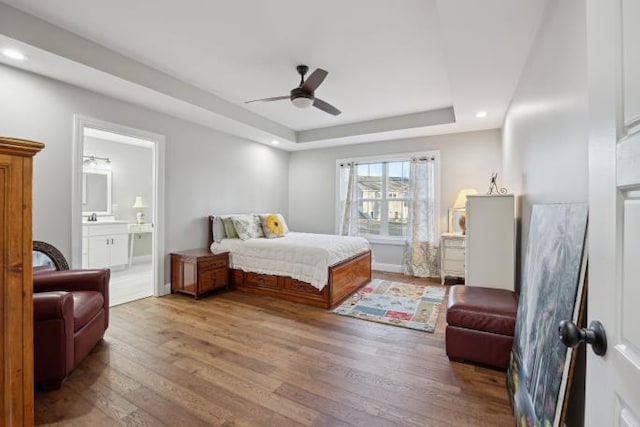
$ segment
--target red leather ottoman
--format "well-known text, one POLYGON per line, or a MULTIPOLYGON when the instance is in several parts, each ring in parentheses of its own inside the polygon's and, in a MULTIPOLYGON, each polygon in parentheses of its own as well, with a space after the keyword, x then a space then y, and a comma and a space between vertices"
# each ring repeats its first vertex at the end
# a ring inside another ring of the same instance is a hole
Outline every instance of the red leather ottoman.
POLYGON ((459 285, 455 285, 450 288, 447 307, 446 352, 450 360, 469 361, 504 369, 508 367, 509 359, 513 341, 518 299, 518 294, 507 290, 459 285))

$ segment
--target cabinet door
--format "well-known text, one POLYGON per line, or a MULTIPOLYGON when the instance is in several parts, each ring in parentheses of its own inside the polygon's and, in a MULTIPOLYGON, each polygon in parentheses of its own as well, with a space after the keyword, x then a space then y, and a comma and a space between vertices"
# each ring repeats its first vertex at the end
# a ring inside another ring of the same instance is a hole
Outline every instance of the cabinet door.
POLYGON ((110 266, 110 236, 95 236, 88 238, 89 249, 88 258, 88 268, 104 268, 110 266))
POLYGON ((128 240, 129 234, 118 234, 110 236, 110 266, 114 266, 128 264, 128 240))
POLYGON ((2 271, 0 284, 0 425, 13 426, 34 426, 33 413, 34 379, 33 370, 33 289, 32 266, 32 163, 31 157, 43 148, 43 144, 31 141, 5 138, 0 137, 0 219, 0 267, 2 271))
POLYGON ((198 279, 198 287, 199 285, 198 293, 204 293, 209 291, 215 289, 216 285, 216 281, 215 272, 217 270, 208 270, 200 271, 198 279))
POLYGON ((219 268, 217 269, 211 269, 200 271, 199 280, 199 293, 203 293, 215 289, 227 286, 228 280, 228 272, 227 268, 219 268))

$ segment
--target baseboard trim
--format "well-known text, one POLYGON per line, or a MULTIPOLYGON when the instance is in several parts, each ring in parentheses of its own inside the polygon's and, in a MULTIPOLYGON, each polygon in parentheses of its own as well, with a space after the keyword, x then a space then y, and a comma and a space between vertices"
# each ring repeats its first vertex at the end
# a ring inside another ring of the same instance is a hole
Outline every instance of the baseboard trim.
POLYGON ((402 265, 383 263, 379 263, 375 262, 373 263, 372 264, 372 270, 397 273, 403 273, 403 269, 402 265))
POLYGON ((164 286, 163 290, 163 294, 161 295, 167 295, 171 293, 171 283, 165 283, 164 286))

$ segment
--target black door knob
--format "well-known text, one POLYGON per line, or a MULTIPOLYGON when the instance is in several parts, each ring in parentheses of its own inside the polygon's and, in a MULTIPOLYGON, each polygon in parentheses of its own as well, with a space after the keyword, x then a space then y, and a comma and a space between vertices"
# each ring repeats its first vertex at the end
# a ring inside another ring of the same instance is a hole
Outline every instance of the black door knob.
POLYGON ((596 355, 602 356, 606 353, 607 347, 607 343, 605 331, 603 325, 597 320, 591 322, 588 328, 578 328, 572 321, 562 320, 559 324, 559 336, 562 343, 569 347, 575 347, 581 343, 585 342, 592 345, 592 349, 596 355))

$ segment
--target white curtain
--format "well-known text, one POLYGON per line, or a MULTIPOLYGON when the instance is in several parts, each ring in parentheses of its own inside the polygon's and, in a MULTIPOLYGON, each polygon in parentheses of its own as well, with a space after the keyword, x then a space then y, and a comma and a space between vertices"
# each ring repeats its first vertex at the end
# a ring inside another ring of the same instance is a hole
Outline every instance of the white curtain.
POLYGON ((436 233, 435 190, 435 175, 434 160, 430 158, 412 158, 410 164, 409 194, 408 209, 408 222, 403 260, 404 274, 419 277, 435 277, 439 275, 438 262, 438 237, 436 233))
POLYGON ((344 163, 340 165, 340 192, 340 211, 341 212, 339 229, 339 235, 356 235, 358 226, 357 223, 357 210, 355 205, 357 194, 357 165, 352 162, 350 163, 344 163))

